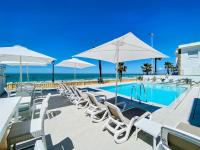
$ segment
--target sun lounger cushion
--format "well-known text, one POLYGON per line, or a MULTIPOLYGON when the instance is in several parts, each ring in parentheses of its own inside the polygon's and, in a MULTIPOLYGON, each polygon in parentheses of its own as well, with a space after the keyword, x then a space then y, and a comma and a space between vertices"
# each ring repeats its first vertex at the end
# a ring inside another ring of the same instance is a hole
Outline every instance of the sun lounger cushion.
POLYGON ((181 122, 180 124, 179 122, 179 124, 176 128, 184 131, 192 134, 200 137, 200 128, 195 126, 190 125, 186 123, 181 122))
POLYGON ((199 132, 199 129, 188 124, 184 123, 180 123, 177 127, 178 128, 162 127, 161 132, 162 145, 173 150, 199 150, 200 148, 200 138, 192 133, 190 132, 199 132))
POLYGON ((175 150, 199 150, 200 148, 199 146, 194 144, 190 142, 185 140, 185 139, 179 137, 172 134, 169 134, 168 137, 168 144, 170 149, 175 150))

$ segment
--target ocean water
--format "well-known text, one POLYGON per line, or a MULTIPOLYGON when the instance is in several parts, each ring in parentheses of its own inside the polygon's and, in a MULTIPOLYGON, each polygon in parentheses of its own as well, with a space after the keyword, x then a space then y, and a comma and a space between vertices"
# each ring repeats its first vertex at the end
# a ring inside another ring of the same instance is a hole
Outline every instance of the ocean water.
MULTIPOLYGON (((42 74, 36 73, 33 73, 29 74, 29 81, 52 81, 52 74, 48 73, 42 74)), ((76 74, 76 80, 97 80, 99 78, 99 74, 91 73, 89 74, 76 74)), ((74 80, 74 74, 67 74, 61 73, 57 73, 53 76, 55 77, 55 81, 67 81, 74 80)), ((9 73, 11 74, 6 74, 6 82, 18 82, 19 80, 19 74, 15 73, 9 73)), ((103 74, 103 79, 113 79, 115 78, 115 74, 103 74)), ((136 74, 123 74, 123 77, 126 78, 136 77, 140 75, 136 74)), ((23 74, 23 82, 27 82, 27 75, 25 74, 23 74)))

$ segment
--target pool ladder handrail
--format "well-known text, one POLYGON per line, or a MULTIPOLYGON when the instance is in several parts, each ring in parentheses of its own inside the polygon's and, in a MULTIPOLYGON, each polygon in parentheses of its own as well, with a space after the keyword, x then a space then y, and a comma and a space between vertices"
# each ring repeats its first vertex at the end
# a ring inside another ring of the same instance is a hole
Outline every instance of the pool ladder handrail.
POLYGON ((142 82, 140 85, 140 93, 138 94, 136 86, 132 86, 131 93, 131 101, 133 98, 133 89, 135 92, 135 98, 140 101, 141 101, 142 88, 144 93, 146 103, 147 101, 146 90, 144 85, 142 82))
POLYGON ((131 91, 131 101, 133 98, 133 88, 135 92, 135 98, 137 98, 137 90, 136 86, 132 86, 131 91))
POLYGON ((141 100, 141 98, 140 98, 142 93, 142 89, 143 89, 145 98, 146 103, 147 101, 146 90, 144 84, 142 82, 140 85, 140 95, 139 100, 141 100))

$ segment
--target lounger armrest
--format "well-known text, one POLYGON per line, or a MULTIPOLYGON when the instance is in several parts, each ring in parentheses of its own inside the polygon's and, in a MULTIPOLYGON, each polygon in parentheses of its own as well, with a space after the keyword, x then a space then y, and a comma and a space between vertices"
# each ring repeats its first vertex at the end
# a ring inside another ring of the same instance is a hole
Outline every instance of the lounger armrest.
POLYGON ((134 116, 131 120, 131 122, 135 122, 135 121, 139 120, 140 117, 138 116, 134 116))
POLYGON ((93 105, 94 104, 90 104, 89 107, 89 109, 96 110, 98 109, 98 107, 93 105))
POLYGON ((40 100, 44 100, 44 98, 37 98, 32 100, 35 102, 40 100))
POLYGON ((145 112, 141 117, 140 115, 139 119, 146 118, 150 119, 151 121, 151 113, 150 112, 145 112))
POLYGON ((106 102, 107 96, 105 95, 101 95, 103 94, 99 95, 99 97, 103 97, 106 102))
POLYGON ((12 93, 16 93, 16 90, 11 90, 9 91, 12 95, 12 93))
POLYGON ((107 100, 107 96, 105 95, 99 94, 101 95, 95 95, 95 97, 97 97, 101 100, 99 101, 103 101, 103 103, 107 100))
POLYGON ((37 98, 33 100, 33 105, 36 105, 41 104, 44 99, 45 98, 37 98))
POLYGON ((143 118, 147 118, 147 116, 150 120, 151 118, 151 113, 149 112, 145 112, 143 115, 139 116, 134 116, 131 120, 131 124, 133 124, 137 121, 141 120, 143 118))
POLYGON ((36 104, 41 104, 44 99, 45 98, 35 98, 37 99, 33 99, 33 104, 38 105, 36 104))
POLYGON ((88 90, 84 90, 86 89, 82 90, 80 90, 84 93, 88 92, 88 90))

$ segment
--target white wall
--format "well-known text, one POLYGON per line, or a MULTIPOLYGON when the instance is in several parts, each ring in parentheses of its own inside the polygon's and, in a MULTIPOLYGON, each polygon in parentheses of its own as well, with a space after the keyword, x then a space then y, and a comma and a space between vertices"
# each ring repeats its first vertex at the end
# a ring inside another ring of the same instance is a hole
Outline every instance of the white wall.
POLYGON ((200 75, 200 45, 196 46, 187 48, 182 48, 181 51, 182 51, 181 58, 181 75, 200 75), (187 53, 193 52, 195 51, 198 51, 198 54, 196 55, 190 55, 187 53))

